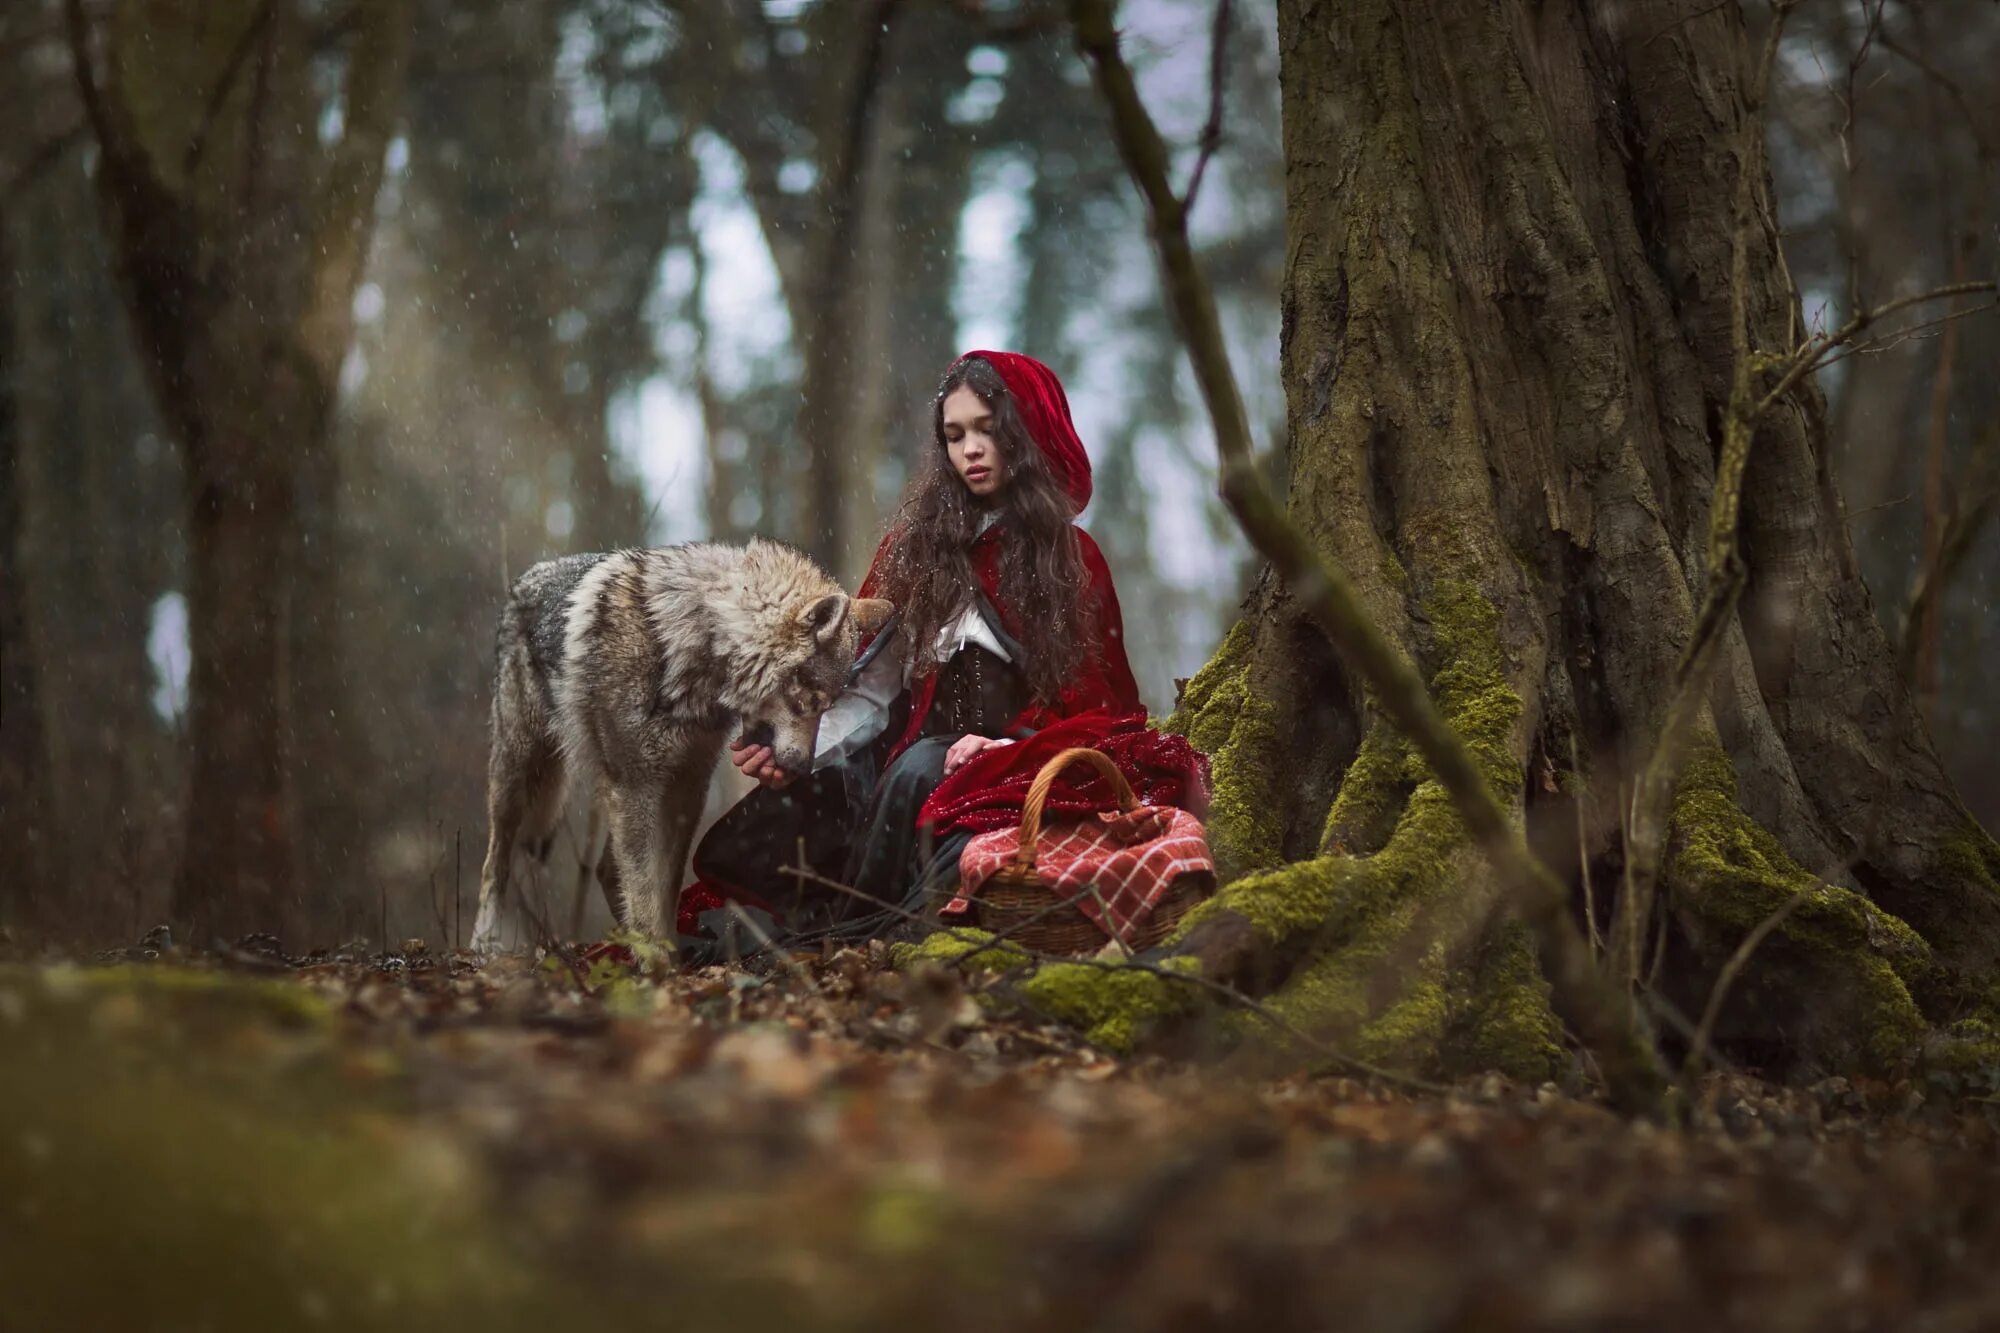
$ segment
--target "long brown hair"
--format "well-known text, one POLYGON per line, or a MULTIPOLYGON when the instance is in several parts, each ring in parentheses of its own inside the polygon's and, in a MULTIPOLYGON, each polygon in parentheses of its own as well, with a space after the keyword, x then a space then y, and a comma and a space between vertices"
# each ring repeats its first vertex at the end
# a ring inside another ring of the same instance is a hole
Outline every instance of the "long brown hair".
POLYGON ((1071 502, 1020 415, 1000 374, 984 358, 968 357, 954 364, 938 389, 932 410, 933 447, 908 488, 890 527, 895 536, 881 573, 879 594, 901 609, 900 651, 919 673, 939 665, 931 657, 938 632, 971 605, 978 585, 968 554, 988 511, 997 511, 998 600, 1011 615, 1010 631, 1019 639, 1027 661, 1019 663, 1035 701, 1053 705, 1096 644, 1098 610, 1072 521, 1071 502), (943 424, 943 401, 960 386, 970 388, 990 410, 1002 466, 1003 489, 989 501, 973 496, 951 465, 943 424))

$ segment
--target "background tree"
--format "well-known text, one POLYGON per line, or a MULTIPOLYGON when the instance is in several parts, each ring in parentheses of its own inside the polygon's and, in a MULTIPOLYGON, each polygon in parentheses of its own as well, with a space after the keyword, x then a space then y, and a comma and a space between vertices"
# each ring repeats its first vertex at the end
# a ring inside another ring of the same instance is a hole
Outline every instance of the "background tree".
POLYGON ((290 676, 286 643, 301 533, 297 478, 326 444, 407 43, 406 11, 388 0, 355 7, 351 33, 328 34, 315 11, 282 4, 245 4, 225 10, 166 1, 120 5, 108 24, 101 59, 82 5, 72 0, 66 10, 81 97, 99 150, 98 180, 143 363, 163 416, 186 457, 189 557, 191 796, 174 906, 202 937, 277 924, 294 896, 292 789, 285 712, 290 676), (317 82, 330 77, 339 94, 329 99, 317 82))

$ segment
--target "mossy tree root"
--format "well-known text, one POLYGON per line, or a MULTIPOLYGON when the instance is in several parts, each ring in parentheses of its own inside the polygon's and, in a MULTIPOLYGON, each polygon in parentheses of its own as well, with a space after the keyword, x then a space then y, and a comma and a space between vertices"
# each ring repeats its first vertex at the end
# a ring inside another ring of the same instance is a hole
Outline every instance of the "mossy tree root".
MULTIPOLYGON (((1239 626, 1190 686, 1169 724, 1213 756, 1216 794, 1208 829, 1226 887, 1188 917, 1169 942, 1168 965, 1253 994, 1270 993, 1265 1007, 1284 1022, 1369 1062, 1415 1072, 1447 1070, 1446 1051, 1527 1078, 1549 1077, 1561 1059, 1558 1027, 1527 931, 1498 917, 1487 873, 1450 796, 1409 746, 1379 722, 1366 737, 1327 812, 1328 843, 1339 849, 1292 865, 1279 865, 1276 790, 1283 782, 1277 724, 1248 687, 1252 656, 1248 632, 1239 626)), ((1430 684, 1444 717, 1468 745, 1498 799, 1519 800, 1521 698, 1506 678, 1493 605, 1469 582, 1442 582, 1425 604, 1442 664, 1430 684)), ((1121 1051, 1209 1006, 1212 992, 1144 970, 1052 965, 1041 968, 1021 989, 1036 1007, 1083 1027, 1100 1043, 1121 1051)), ((1249 1015, 1232 1028, 1286 1046, 1294 1044, 1269 1022, 1249 1015)), ((948 947, 935 938, 925 953, 948 947)))

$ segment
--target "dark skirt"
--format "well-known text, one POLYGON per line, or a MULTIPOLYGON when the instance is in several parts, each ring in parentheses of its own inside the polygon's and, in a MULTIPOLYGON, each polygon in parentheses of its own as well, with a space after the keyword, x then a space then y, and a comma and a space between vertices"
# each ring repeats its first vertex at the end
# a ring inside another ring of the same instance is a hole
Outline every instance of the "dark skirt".
MULTIPOLYGON (((958 858, 971 835, 959 832, 938 839, 916 825, 922 806, 942 780, 948 748, 965 734, 998 735, 1028 701, 1024 679, 1013 665, 982 648, 968 645, 943 668, 922 737, 883 765, 907 715, 907 696, 891 712, 891 724, 874 746, 779 789, 756 788, 721 817, 696 848, 692 862, 698 878, 725 894, 746 894, 770 904, 774 920, 766 927, 781 944, 794 945, 830 938, 865 938, 887 934, 941 906, 956 891, 958 858)), ((728 914, 703 913, 703 930, 719 936, 728 914)))

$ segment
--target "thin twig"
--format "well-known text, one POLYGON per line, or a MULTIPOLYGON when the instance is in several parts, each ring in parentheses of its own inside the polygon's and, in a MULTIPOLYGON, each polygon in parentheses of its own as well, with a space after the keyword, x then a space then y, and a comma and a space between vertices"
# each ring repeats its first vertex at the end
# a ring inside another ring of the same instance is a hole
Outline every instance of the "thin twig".
MULTIPOLYGON (((1137 958, 1115 961, 1050 954, 1008 940, 1003 948, 1037 964, 1070 964, 1108 971, 1137 971, 1201 988, 1257 1015, 1326 1059, 1363 1074, 1418 1091, 1443 1094, 1450 1088, 1377 1066, 1332 1047, 1236 989, 1197 973, 1167 968, 1137 958)), ((842 884, 800 865, 783 872, 889 910, 909 921, 929 925, 921 915, 897 904, 886 904, 857 889, 842 884)), ((997 933, 941 925, 937 931, 972 948, 956 962, 962 974, 972 957, 1004 946, 997 933)))
POLYGON ((1934 83, 1943 88, 1958 105, 1966 131, 1972 137, 1979 155, 1983 158, 1996 157, 1996 150, 1988 135, 1982 131, 1978 117, 1959 84, 1920 53, 1900 43, 1886 30, 1877 38, 1885 48, 1914 66, 1934 83))
POLYGON ((254 46, 270 21, 275 7, 274 0, 263 0, 231 50, 204 106, 201 119, 184 152, 182 166, 183 175, 192 175, 203 156, 215 124, 254 46))
POLYGON ((839 1025, 837 1018, 815 980, 792 955, 789 951, 779 948, 768 932, 746 911, 737 903, 732 901, 726 904, 731 917, 739 922, 756 937, 767 951, 776 957, 805 989, 827 1023, 837 1029, 839 1025))
POLYGON ((583 971, 570 955, 569 949, 555 934, 545 918, 535 911, 526 892, 516 893, 519 911, 528 918, 530 924, 536 931, 543 947, 551 954, 559 959, 572 976, 581 992, 586 995, 594 994, 583 971))
POLYGON ((1191 215, 1209 163, 1222 138, 1226 69, 1226 47, 1229 29, 1231 0, 1217 0, 1210 46, 1210 100, 1209 115, 1200 135, 1198 155, 1182 199, 1182 208, 1191 215))
POLYGON ((45 174, 63 160, 70 148, 79 143, 90 133, 88 121, 78 120, 63 131, 42 141, 15 172, 0 185, 0 208, 4 208, 29 189, 45 174))
MULTIPOLYGON (((1821 370, 1855 356, 1879 354, 1920 336, 1926 331, 1972 316, 2000 309, 2000 301, 1964 308, 1901 328, 1873 339, 1846 347, 1839 355, 1826 356, 1814 366, 1814 370, 1821 370)), ((1994 291, 1995 283, 1967 284, 1975 291, 1994 291)), ((1957 295, 1963 292, 1929 293, 1929 298, 1940 299, 1946 295, 1957 295)))
POLYGON ((1691 1085, 1699 1073, 1724 1001, 1736 979, 1758 947, 1793 911, 1810 897, 1812 889, 1807 887, 1796 892, 1747 934, 1725 964, 1711 990, 1695 1032, 1682 1072, 1682 1083, 1691 1085))
POLYGON ((1586 938, 1594 958, 1601 957, 1603 950, 1601 938, 1597 923, 1589 856, 1590 845, 1581 792, 1582 777, 1575 735, 1573 729, 1569 738, 1572 762, 1571 775, 1579 790, 1572 801, 1575 812, 1579 845, 1578 849, 1581 887, 1583 892, 1586 921, 1586 938))
MULTIPOLYGON (((1995 293, 2000 287, 1994 280, 1979 280, 1944 285, 1916 295, 1899 298, 1878 307, 1862 310, 1832 335, 1818 335, 1805 341, 1777 363, 1781 373, 1776 385, 1748 408, 1748 422, 1752 425, 1798 385, 1806 376, 1841 358, 1829 358, 1829 354, 1850 344, 1856 336, 1888 316, 1915 305, 1967 295, 1995 293)), ((1935 322, 1995 308, 1993 303, 1939 317, 1935 322)), ((1891 338, 1910 330, 1898 330, 1891 338)))
POLYGON ((1727 8, 1731 8, 1736 0, 1717 0, 1717 2, 1678 18, 1641 40, 1641 45, 1648 45, 1671 32, 1678 30, 1698 19, 1727 8))
POLYGON ((1850 511, 1847 516, 1850 522, 1855 519, 1877 511, 1888 509, 1907 502, 1914 497, 1915 492, 1908 492, 1904 496, 1888 501, 1881 502, 1850 511))
MULTIPOLYGON (((1845 80, 1845 95, 1842 99, 1843 119, 1838 134, 1846 167, 1851 173, 1854 168, 1853 136, 1855 96, 1855 80, 1861 67, 1866 61, 1870 50, 1880 28, 1886 0, 1878 0, 1873 13, 1869 15, 1862 40, 1848 63, 1845 80)), ((1781 24, 1783 15, 1779 14, 1773 20, 1774 24, 1781 24)), ((1862 2, 1866 13, 1866 0, 1862 2)))

